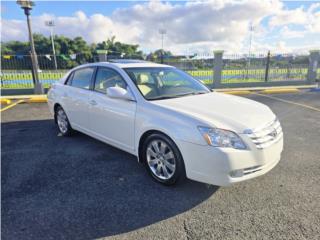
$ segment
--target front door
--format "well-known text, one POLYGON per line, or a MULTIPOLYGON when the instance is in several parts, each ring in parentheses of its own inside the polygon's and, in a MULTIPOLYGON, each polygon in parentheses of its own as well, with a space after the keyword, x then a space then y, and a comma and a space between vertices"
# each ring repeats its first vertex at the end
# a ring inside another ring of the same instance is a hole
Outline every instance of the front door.
POLYGON ((109 87, 121 87, 129 91, 128 85, 118 72, 112 69, 104 67, 99 67, 97 70, 94 87, 89 99, 90 109, 89 119, 90 125, 90 130, 98 137, 113 145, 133 153, 134 147, 134 129, 136 106, 136 102, 120 99, 116 99, 108 97, 105 90, 109 87))

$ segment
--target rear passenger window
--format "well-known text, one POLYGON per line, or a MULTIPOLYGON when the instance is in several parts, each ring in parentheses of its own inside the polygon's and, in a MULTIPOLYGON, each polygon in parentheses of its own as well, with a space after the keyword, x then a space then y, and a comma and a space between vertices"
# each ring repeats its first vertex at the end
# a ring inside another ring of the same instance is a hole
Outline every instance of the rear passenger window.
POLYGON ((74 87, 76 87, 84 89, 90 89, 90 86, 92 77, 94 70, 94 68, 83 68, 78 70, 77 70, 73 73, 73 77, 68 81, 68 85, 70 85, 74 87), (71 80, 71 83, 69 84, 69 81, 71 80))

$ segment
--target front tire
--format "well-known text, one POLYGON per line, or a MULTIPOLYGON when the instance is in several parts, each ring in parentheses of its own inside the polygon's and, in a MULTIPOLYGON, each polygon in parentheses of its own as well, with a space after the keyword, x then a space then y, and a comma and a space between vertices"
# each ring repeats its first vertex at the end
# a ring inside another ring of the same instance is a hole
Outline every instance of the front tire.
POLYGON ((58 106, 55 112, 56 118, 56 122, 60 133, 64 136, 70 136, 72 134, 73 130, 71 127, 70 123, 65 112, 62 107, 58 106))
POLYGON ((156 133, 151 135, 147 137, 144 143, 142 151, 144 161, 148 172, 156 181, 161 183, 165 185, 172 185, 176 183, 181 180, 185 180, 185 169, 183 159, 181 154, 178 148, 174 142, 170 138, 163 134, 156 133))

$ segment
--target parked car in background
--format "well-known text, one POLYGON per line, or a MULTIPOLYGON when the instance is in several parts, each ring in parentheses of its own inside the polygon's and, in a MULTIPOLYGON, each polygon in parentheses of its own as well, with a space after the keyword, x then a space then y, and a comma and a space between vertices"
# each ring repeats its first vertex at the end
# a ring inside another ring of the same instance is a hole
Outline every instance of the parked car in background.
POLYGON ((159 182, 169 185, 185 178, 216 185, 225 186, 259 176, 269 171, 279 162, 283 146, 283 135, 280 123, 273 112, 265 105, 248 99, 211 91, 204 85, 187 74, 173 67, 169 66, 140 61, 123 60, 116 62, 103 62, 83 65, 75 68, 68 72, 61 80, 54 84, 48 93, 48 100, 49 108, 62 135, 66 136, 70 135, 74 129, 137 156, 139 162, 144 163, 151 176, 159 182))

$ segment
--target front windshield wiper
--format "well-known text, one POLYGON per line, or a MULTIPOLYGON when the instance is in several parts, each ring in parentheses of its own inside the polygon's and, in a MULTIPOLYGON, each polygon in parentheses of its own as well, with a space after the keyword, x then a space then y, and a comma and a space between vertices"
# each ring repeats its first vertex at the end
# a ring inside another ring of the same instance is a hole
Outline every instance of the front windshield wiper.
POLYGON ((175 95, 169 95, 161 96, 153 98, 147 99, 150 100, 161 100, 166 99, 175 98, 191 95, 196 95, 208 93, 209 92, 202 91, 198 91, 200 92, 189 92, 181 94, 175 95))
POLYGON ((205 91, 200 91, 198 92, 194 92, 193 95, 196 95, 210 93, 205 91))
POLYGON ((199 91, 197 92, 190 92, 177 95, 174 96, 178 97, 192 95, 196 95, 208 93, 204 91, 199 91))
POLYGON ((150 100, 152 101, 153 100, 161 100, 165 99, 176 98, 176 95, 172 95, 174 96, 161 96, 147 99, 150 100))

